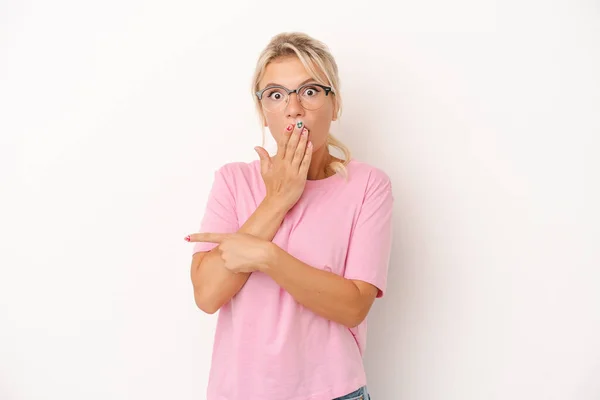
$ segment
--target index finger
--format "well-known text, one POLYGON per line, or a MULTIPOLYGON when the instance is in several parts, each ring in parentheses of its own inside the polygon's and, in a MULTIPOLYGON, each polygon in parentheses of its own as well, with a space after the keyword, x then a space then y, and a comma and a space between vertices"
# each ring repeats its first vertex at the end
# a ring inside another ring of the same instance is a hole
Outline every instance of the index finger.
POLYGON ((230 234, 220 233, 197 233, 188 235, 185 239, 190 242, 201 242, 220 243, 227 238, 230 234))

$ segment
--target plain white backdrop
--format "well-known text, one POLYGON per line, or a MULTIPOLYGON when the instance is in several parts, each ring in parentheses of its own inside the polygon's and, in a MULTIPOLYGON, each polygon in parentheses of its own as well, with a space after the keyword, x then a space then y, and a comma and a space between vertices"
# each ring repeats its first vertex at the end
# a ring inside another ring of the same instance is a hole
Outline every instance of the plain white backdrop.
POLYGON ((189 275, 192 246, 182 238, 198 229, 214 171, 226 162, 255 160, 254 145, 261 145, 261 131, 250 94, 250 80, 259 51, 280 31, 303 31, 327 43, 339 63, 345 107, 342 119, 331 128, 352 149, 354 157, 384 169, 392 179, 395 196, 395 235, 387 296, 376 303, 371 312, 366 364, 370 390, 375 400, 600 400, 600 158, 600 5, 591 1, 513 1, 286 2, 102 1, 1 1, 0 6, 0 400, 113 400, 204 399, 216 315, 205 315, 195 307, 189 275))

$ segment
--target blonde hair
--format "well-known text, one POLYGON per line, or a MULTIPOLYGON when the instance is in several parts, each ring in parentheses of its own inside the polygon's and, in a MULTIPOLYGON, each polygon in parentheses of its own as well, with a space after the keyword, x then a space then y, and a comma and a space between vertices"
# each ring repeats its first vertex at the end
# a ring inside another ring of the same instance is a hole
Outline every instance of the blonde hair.
MULTIPOLYGON (((264 127, 266 123, 260 101, 256 95, 259 83, 263 77, 268 64, 276 59, 291 56, 295 56, 300 60, 311 77, 321 84, 331 86, 334 93, 334 104, 337 108, 337 117, 341 117, 342 103, 338 68, 334 58, 328 48, 324 43, 313 38, 306 34, 298 32, 287 32, 274 36, 259 56, 253 77, 251 91, 260 120, 263 134, 263 147, 265 138, 264 133, 264 127), (315 66, 325 75, 327 82, 323 81, 315 66)), ((329 168, 337 173, 347 176, 346 167, 351 158, 351 153, 349 148, 329 132, 326 141, 326 146, 331 146, 340 150, 344 155, 342 162, 334 161, 329 164, 329 168)))

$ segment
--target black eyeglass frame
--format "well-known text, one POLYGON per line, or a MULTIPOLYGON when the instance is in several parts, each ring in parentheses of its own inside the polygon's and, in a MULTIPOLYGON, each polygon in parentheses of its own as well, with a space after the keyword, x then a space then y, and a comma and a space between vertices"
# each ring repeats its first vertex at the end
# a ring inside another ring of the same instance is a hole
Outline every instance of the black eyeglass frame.
POLYGON ((317 86, 321 88, 325 91, 325 96, 327 96, 330 92, 335 95, 335 93, 332 89, 332 87, 323 85, 316 83, 307 83, 302 85, 296 89, 292 90, 280 85, 274 85, 268 86, 261 90, 256 92, 255 93, 259 100, 261 100, 264 92, 269 89, 278 88, 282 89, 287 92, 288 98, 293 93, 299 94, 299 90, 306 86, 317 86))

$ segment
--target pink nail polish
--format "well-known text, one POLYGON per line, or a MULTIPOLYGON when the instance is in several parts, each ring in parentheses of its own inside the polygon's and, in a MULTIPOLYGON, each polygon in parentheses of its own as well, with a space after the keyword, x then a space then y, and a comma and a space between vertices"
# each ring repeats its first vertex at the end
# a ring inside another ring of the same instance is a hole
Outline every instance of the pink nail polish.
POLYGON ((307 130, 306 128, 303 128, 302 133, 301 131, 302 135, 306 135, 308 131, 307 130))
POLYGON ((294 125, 293 124, 289 124, 291 125, 288 125, 286 129, 288 132, 292 130, 294 125))
POLYGON ((190 239, 190 235, 189 235, 184 238, 187 242, 190 242, 191 238, 190 239))

